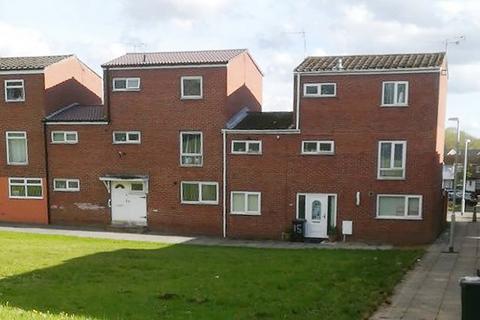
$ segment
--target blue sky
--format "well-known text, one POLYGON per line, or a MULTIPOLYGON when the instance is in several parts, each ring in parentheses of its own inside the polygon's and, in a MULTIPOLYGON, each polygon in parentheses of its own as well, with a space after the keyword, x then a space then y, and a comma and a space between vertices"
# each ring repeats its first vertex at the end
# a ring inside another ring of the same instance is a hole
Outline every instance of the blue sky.
POLYGON ((460 116, 462 128, 480 138, 480 18, 480 1, 428 1, 408 0, 398 1, 376 0, 365 1, 343 0, 332 1, 314 0, 281 1, 275 0, 203 0, 122 0, 16 1, 0 0, 0 56, 55 54, 74 53, 95 70, 100 71, 100 64, 126 52, 139 51, 162 51, 231 48, 248 48, 264 72, 264 110, 288 110, 292 108, 292 70, 304 57, 303 39, 297 32, 306 31, 307 55, 443 51, 445 38, 455 40, 461 34, 467 39, 457 44, 451 44, 448 49, 450 73, 447 116, 460 116))

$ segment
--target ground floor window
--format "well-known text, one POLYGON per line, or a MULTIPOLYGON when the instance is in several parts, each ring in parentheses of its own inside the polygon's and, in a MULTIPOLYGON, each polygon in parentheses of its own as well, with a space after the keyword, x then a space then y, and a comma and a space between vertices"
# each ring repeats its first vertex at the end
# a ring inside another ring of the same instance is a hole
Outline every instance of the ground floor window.
POLYGON ((80 189, 80 183, 79 179, 54 179, 54 190, 57 191, 73 192, 81 190, 80 189))
POLYGON ((181 202, 187 204, 218 204, 218 183, 214 182, 181 182, 181 202))
POLYGON ((231 194, 231 213, 234 214, 261 215, 261 192, 254 192, 232 191, 231 194))
POLYGON ((404 219, 421 219, 422 211, 422 196, 418 195, 381 195, 383 194, 377 196, 377 210, 376 214, 377 218, 404 219))
POLYGON ((28 199, 42 199, 43 197, 42 178, 9 178, 9 198, 28 199))

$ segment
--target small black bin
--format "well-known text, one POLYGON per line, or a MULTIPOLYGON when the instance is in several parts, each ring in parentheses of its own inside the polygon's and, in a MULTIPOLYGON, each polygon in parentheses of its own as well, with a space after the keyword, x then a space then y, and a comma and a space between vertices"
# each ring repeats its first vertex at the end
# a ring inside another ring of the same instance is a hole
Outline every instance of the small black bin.
POLYGON ((476 320, 480 319, 480 304, 479 306, 480 298, 480 277, 463 277, 460 281, 461 290, 462 308, 462 320, 476 320))
POLYGON ((303 219, 297 219, 293 220, 293 235, 292 233, 293 239, 291 240, 296 241, 303 241, 304 237, 305 227, 305 220, 303 219))

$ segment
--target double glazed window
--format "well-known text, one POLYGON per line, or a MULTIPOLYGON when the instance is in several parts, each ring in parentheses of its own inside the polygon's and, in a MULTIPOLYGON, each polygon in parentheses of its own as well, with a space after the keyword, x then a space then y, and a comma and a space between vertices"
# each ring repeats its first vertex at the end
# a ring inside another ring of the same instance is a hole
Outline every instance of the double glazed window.
POLYGON ((334 153, 334 141, 302 141, 302 154, 321 155, 333 155, 334 153))
POLYGON ((5 86, 5 101, 8 102, 20 102, 25 101, 25 97, 24 80, 5 80, 4 84, 5 86))
POLYGON ((54 190, 57 191, 73 192, 81 190, 80 189, 80 181, 77 179, 54 179, 54 190))
POLYGON ((254 141, 247 140, 243 141, 232 141, 232 154, 261 154, 262 152, 262 146, 261 141, 254 141))
POLYGON ((261 192, 250 192, 232 191, 231 194, 231 214, 261 215, 261 192))
POLYGON ((34 199, 43 199, 42 180, 39 178, 9 178, 9 198, 16 198, 21 199, 25 198, 34 199))
POLYGON ((75 131, 53 131, 51 134, 51 139, 52 143, 63 144, 74 144, 78 143, 78 133, 75 131))
POLYGON ((203 141, 201 132, 181 132, 180 140, 181 140, 181 157, 180 161, 182 166, 203 166, 203 141))
POLYGON ((26 132, 18 131, 12 131, 10 132, 6 132, 7 157, 7 164, 12 165, 24 165, 28 164, 27 140, 27 136, 26 132))
POLYGON ((377 198, 377 214, 376 214, 378 218, 395 218, 399 219, 403 218, 410 219, 421 219, 422 209, 422 196, 418 195, 378 195, 377 198))
POLYGON ((382 106, 408 106, 408 81, 388 81, 383 83, 382 96, 382 106))
POLYGON ((203 78, 200 76, 183 76, 185 77, 181 77, 181 98, 184 99, 201 99, 203 96, 203 78))
POLYGON ((141 140, 141 133, 138 131, 114 131, 113 134, 113 143, 116 144, 140 144, 141 140))
POLYGON ((181 202, 185 204, 218 204, 218 183, 214 182, 181 182, 181 202))
POLYGON ((335 97, 336 95, 336 83, 306 83, 308 84, 304 84, 304 96, 307 97, 335 97))
POLYGON ((378 179, 405 179, 406 146, 406 141, 379 141, 378 162, 378 179))
POLYGON ((138 91, 140 88, 140 78, 114 78, 113 81, 113 91, 138 91))

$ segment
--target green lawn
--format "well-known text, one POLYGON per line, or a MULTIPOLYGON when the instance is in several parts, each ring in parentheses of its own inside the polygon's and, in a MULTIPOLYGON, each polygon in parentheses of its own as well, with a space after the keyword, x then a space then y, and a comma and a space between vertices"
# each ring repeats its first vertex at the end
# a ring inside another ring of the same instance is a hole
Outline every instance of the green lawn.
POLYGON ((422 252, 418 250, 365 251, 353 250, 295 250, 209 247, 182 245, 166 245, 138 242, 118 241, 0 232, 0 319, 229 319, 363 319, 381 303, 422 252))

